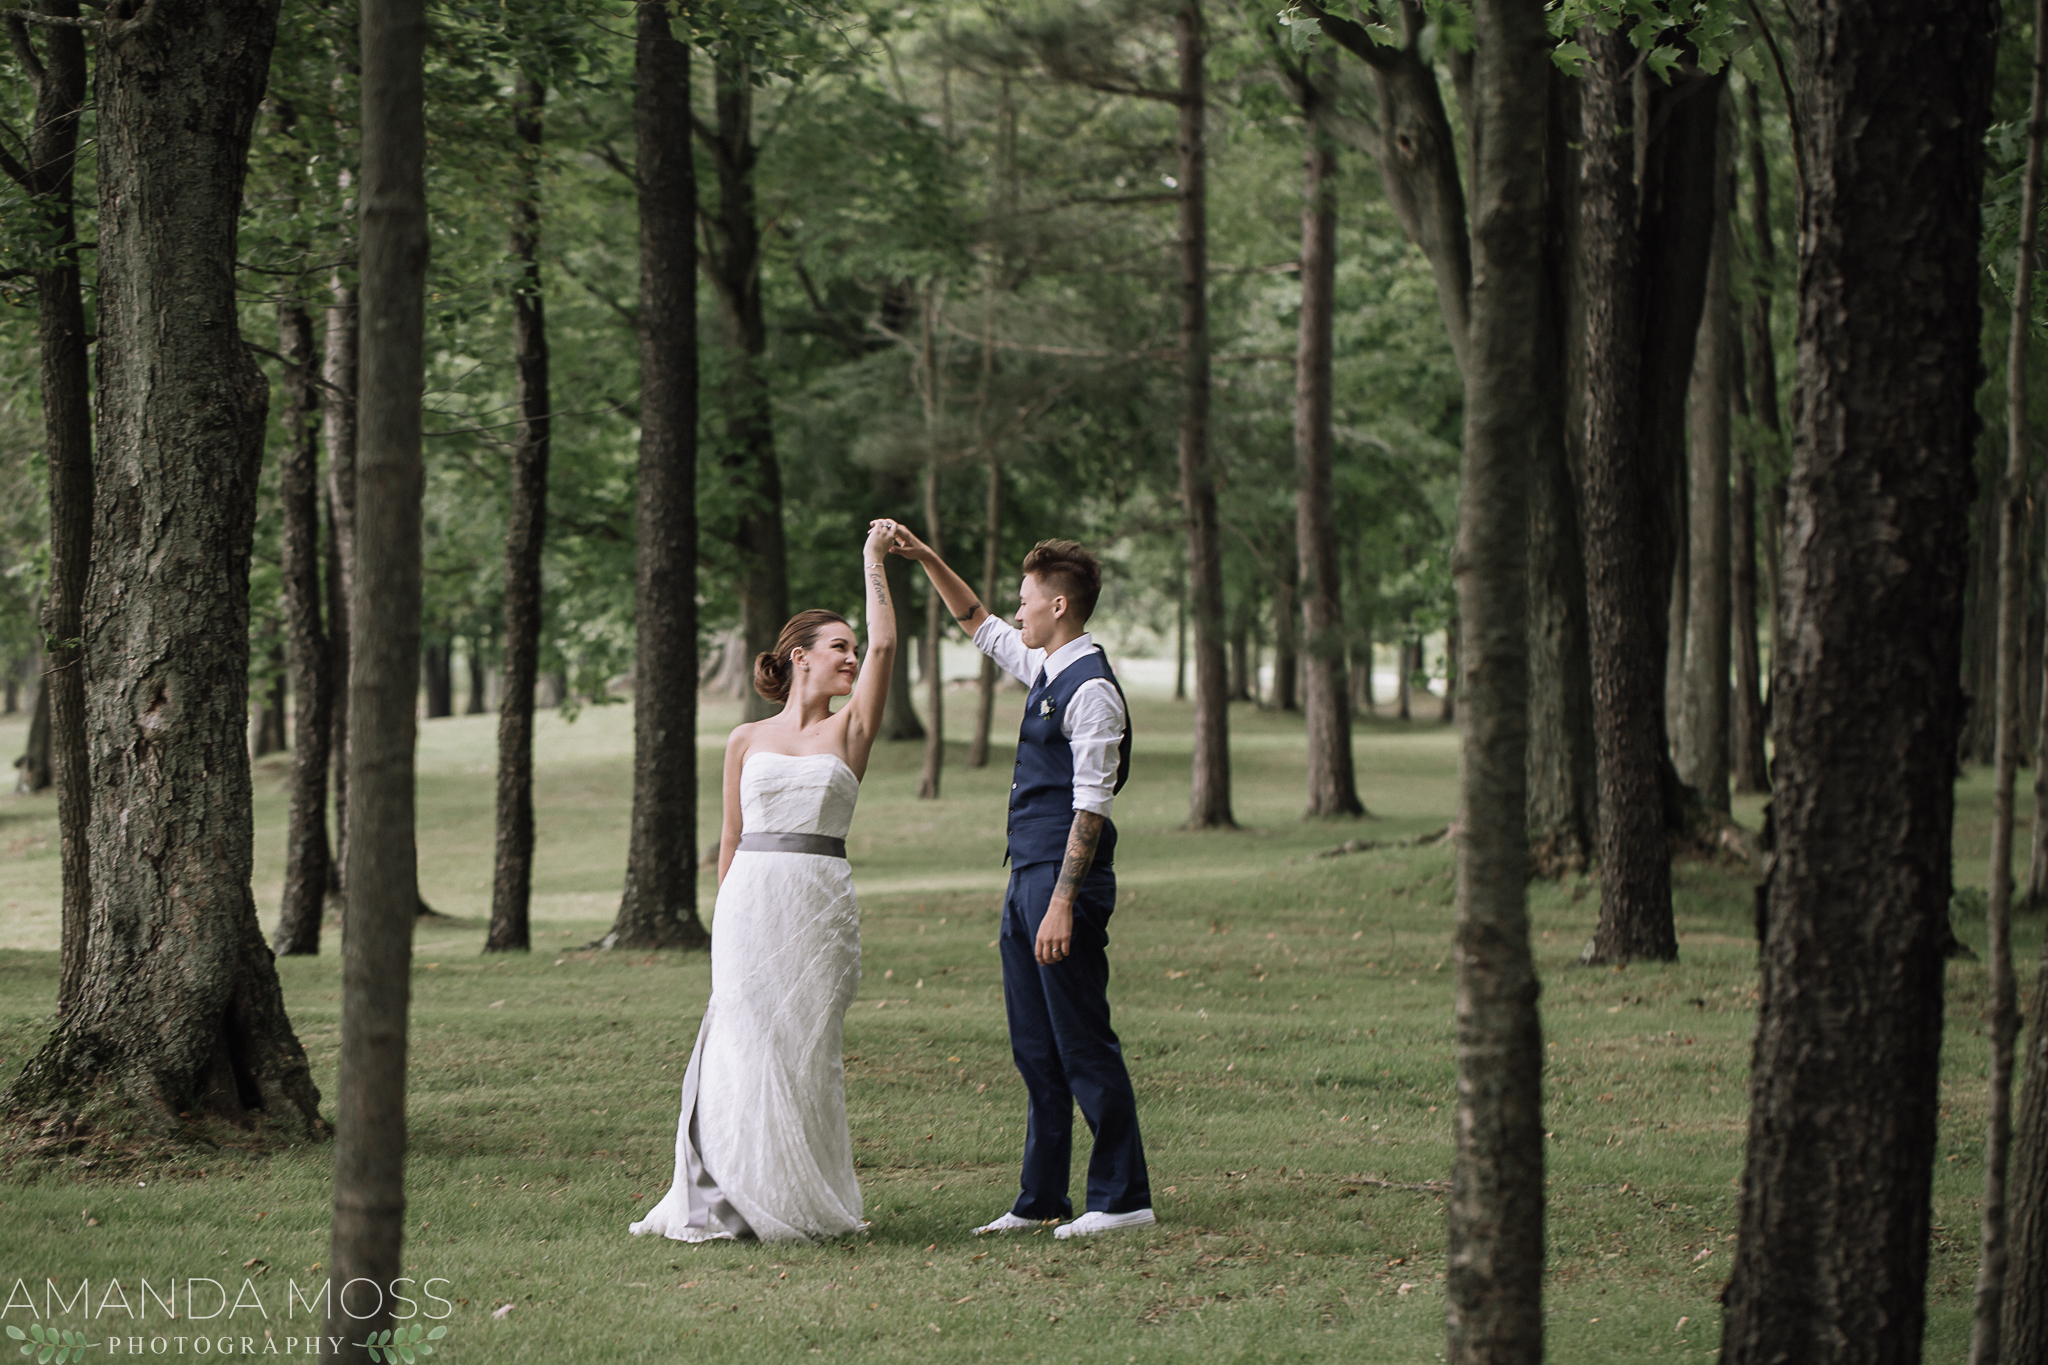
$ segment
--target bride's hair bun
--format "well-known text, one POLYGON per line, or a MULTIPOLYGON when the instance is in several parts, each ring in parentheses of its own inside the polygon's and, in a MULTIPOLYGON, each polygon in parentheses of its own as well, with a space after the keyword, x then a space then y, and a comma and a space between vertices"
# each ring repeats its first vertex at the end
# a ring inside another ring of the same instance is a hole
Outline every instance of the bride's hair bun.
POLYGON ((775 651, 757 654, 753 669, 753 684, 759 695, 772 702, 781 703, 787 701, 792 685, 792 652, 799 648, 810 649, 828 626, 835 624, 851 627, 842 615, 822 609, 808 609, 791 618, 782 629, 775 651))

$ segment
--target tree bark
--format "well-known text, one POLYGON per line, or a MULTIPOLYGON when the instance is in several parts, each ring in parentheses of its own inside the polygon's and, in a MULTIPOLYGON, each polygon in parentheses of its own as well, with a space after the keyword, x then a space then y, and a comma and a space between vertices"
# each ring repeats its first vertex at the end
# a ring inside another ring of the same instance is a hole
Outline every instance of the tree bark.
MULTIPOLYGON (((49 507, 49 562, 41 615, 43 671, 37 691, 37 712, 44 720, 37 772, 24 767, 27 791, 53 783, 57 789, 62 887, 58 1010, 61 1015, 76 999, 83 982, 90 915, 89 852, 86 842, 90 797, 82 649, 82 611, 91 545, 92 443, 87 344, 75 223, 75 159, 87 80, 86 36, 80 28, 41 27, 42 53, 37 61, 26 25, 10 20, 9 32, 35 89, 23 184, 45 243, 32 274, 37 299, 39 360, 49 507)), ((44 0, 41 10, 55 17, 77 18, 77 0, 44 0)))
POLYGON ((1547 192, 1542 303, 1546 338, 1537 355, 1543 370, 1539 389, 1547 400, 1529 483, 1530 706, 1526 819, 1535 872, 1543 876, 1583 871, 1593 859, 1597 824, 1595 759, 1586 586, 1575 470, 1583 465, 1584 308, 1577 275, 1579 82, 1559 72, 1552 77, 1546 153, 1547 192))
POLYGON ((1653 567, 1654 547, 1648 525, 1654 495, 1639 453, 1640 268, 1632 128, 1636 123, 1632 44, 1621 34, 1603 35, 1588 27, 1581 37, 1590 54, 1582 84, 1581 278, 1585 292, 1587 397, 1582 504, 1597 765, 1601 901, 1599 923, 1583 960, 1595 962, 1676 958, 1660 769, 1664 759, 1661 617, 1667 600, 1653 567))
MULTIPOLYGON (((1002 466, 996 457, 990 456, 985 507, 983 602, 993 612, 998 601, 998 576, 1000 572, 1002 493, 1002 466)), ((967 760, 969 768, 982 768, 988 765, 995 690, 999 674, 992 658, 982 656, 979 673, 975 733, 967 760)))
POLYGON ((1735 695, 1731 726, 1735 791, 1746 793, 1768 792, 1769 782, 1764 745, 1766 727, 1758 639, 1756 444, 1767 439, 1775 450, 1781 439, 1775 342, 1771 321, 1775 256, 1769 207, 1770 177, 1761 126, 1761 98, 1758 84, 1748 83, 1746 150, 1751 183, 1752 244, 1755 255, 1749 263, 1753 298, 1744 321, 1745 344, 1741 346, 1747 383, 1737 389, 1745 396, 1753 439, 1740 442, 1735 451, 1735 479, 1731 509, 1731 613, 1734 624, 1735 695))
POLYGON ((1206 40, 1199 0, 1184 0, 1175 17, 1178 70, 1179 273, 1179 330, 1182 365, 1178 451, 1179 488, 1188 544, 1194 624, 1195 695, 1189 827, 1195 828, 1233 827, 1224 646, 1224 606, 1215 478, 1209 447, 1210 359, 1207 289, 1206 168, 1206 40))
POLYGON ((1302 295, 1297 344, 1294 432, 1296 463, 1296 541, 1304 640, 1304 703, 1307 753, 1307 818, 1358 818, 1367 813, 1357 793, 1345 659, 1345 628, 1332 482, 1333 333, 1338 189, 1336 147, 1325 117, 1334 84, 1331 61, 1316 61, 1306 68, 1297 93, 1305 122, 1303 214, 1300 266, 1302 295))
MULTIPOLYGON (((890 689, 885 704, 881 734, 886 741, 903 742, 922 740, 926 730, 915 711, 911 684, 911 660, 916 651, 907 645, 918 635, 909 562, 891 555, 883 561, 895 614, 899 645, 892 663, 890 689)), ((899 507, 908 503, 913 492, 908 479, 894 473, 876 478, 875 503, 881 507, 899 507)))
MULTIPOLYGON (((749 658, 772 649, 790 613, 781 484, 765 369, 767 337, 761 288, 763 237, 756 210, 753 175, 759 155, 752 129, 752 71, 735 43, 724 43, 714 53, 714 127, 697 126, 716 172, 719 189, 717 208, 706 216, 706 266, 719 303, 726 349, 724 433, 720 461, 733 502, 730 542, 738 563, 736 585, 749 658)), ((746 720, 761 719, 778 709, 749 688, 746 694, 746 720)))
MULTIPOLYGON (((334 683, 332 690, 331 755, 334 789, 334 840, 329 892, 345 904, 348 843, 349 720, 353 655, 351 621, 355 569, 357 402, 359 359, 359 303, 351 261, 348 275, 337 269, 331 280, 323 349, 323 436, 328 458, 327 506, 330 534, 328 538, 328 633, 334 683)), ((352 239, 343 250, 356 248, 352 239)))
POLYGON ((1936 26, 1905 0, 1823 0, 1799 11, 1798 130, 1806 176, 1800 235, 1799 403, 1784 545, 1783 653, 1774 662, 1774 854, 1762 901, 1761 987, 1738 1242, 1725 1300, 1724 1361, 1884 1364, 1921 1358, 1951 881, 1961 604, 1980 363, 1979 253, 1982 137, 1988 113, 1995 11, 1987 2, 1953 7, 1936 26))
MULTIPOLYGON (((390 1295, 400 1275, 404 1217, 405 1093, 411 938, 418 903, 414 805, 415 690, 419 665, 421 593, 421 416, 424 351, 424 289, 429 246, 424 188, 423 58, 427 27, 422 0, 361 0, 362 104, 360 250, 360 437, 355 571, 353 575, 349 841, 332 1230, 328 1273, 342 1290, 328 1311, 327 1334, 348 1340, 390 1325, 390 1295), (348 1287, 359 1278, 380 1291, 378 1307, 362 1319, 348 1313, 348 1287)), ((343 1359, 365 1359, 367 1354, 349 1345, 343 1359)))
POLYGON ((1454 617, 1447 627, 1445 635, 1444 657, 1445 671, 1445 689, 1441 700, 1439 716, 1440 722, 1447 725, 1455 723, 1457 716, 1457 687, 1459 671, 1460 622, 1454 617))
POLYGON ((1455 562, 1464 720, 1461 755, 1455 945, 1458 1096, 1452 1194, 1447 1213, 1447 1360, 1458 1365, 1538 1365, 1543 1358, 1544 1150, 1541 1091, 1543 1049, 1526 903, 1529 852, 1525 829, 1529 709, 1528 488, 1552 399, 1544 392, 1546 135, 1551 63, 1541 0, 1477 0, 1473 123, 1480 149, 1476 172, 1472 330, 1465 380, 1467 416, 1455 562))
MULTIPOLYGON (((1673 738, 1673 756, 1679 780, 1698 792, 1707 809, 1725 813, 1729 810, 1730 602, 1729 563, 1732 303, 1729 290, 1731 211, 1726 129, 1712 158, 1716 191, 1704 305, 1698 329, 1688 404, 1687 510, 1688 514, 1685 632, 1682 642, 1677 725, 1673 738)), ((1718 88, 1712 97, 1716 108, 1725 108, 1725 96, 1718 88)))
POLYGON ((1257 701, 1256 686, 1251 658, 1252 620, 1256 601, 1253 593, 1248 587, 1230 615, 1228 647, 1228 671, 1229 701, 1257 701))
POLYGON ((279 307, 279 352, 287 359, 282 381, 286 400, 282 421, 285 437, 278 475, 281 528, 281 586, 286 618, 294 700, 292 756, 286 838, 286 866, 279 921, 271 943, 276 956, 317 954, 329 875, 330 852, 326 820, 333 681, 329 644, 322 620, 319 527, 318 461, 319 389, 313 381, 317 363, 312 318, 296 298, 279 307))
POLYGON ((85 969, 76 1000, 0 1103, 17 1116, 177 1133, 181 1116, 205 1114, 302 1139, 323 1130, 306 1057, 291 1029, 250 890, 253 821, 247 748, 248 574, 267 401, 265 380, 239 339, 233 281, 234 243, 247 150, 276 27, 273 0, 164 0, 107 32, 98 50, 99 370, 92 575, 83 610, 85 701, 94 791, 89 831, 92 897, 85 969))
POLYGON ((534 842, 533 783, 534 688, 542 624, 542 556, 547 520, 547 484, 551 447, 551 406, 548 341, 538 254, 540 240, 539 163, 543 141, 546 87, 524 70, 516 78, 513 99, 514 136, 520 145, 520 175, 511 211, 510 249, 519 271, 512 290, 512 341, 517 419, 511 454, 511 482, 505 549, 504 687, 499 715, 492 914, 484 951, 530 950, 529 918, 534 842))
POLYGON ((634 795, 625 886, 616 922, 601 943, 632 948, 708 946, 709 938, 697 913, 697 764, 698 664, 697 569, 699 526, 696 507, 698 402, 696 184, 690 137, 691 49, 674 35, 666 0, 642 0, 636 10, 636 91, 634 111, 639 200, 641 288, 638 327, 642 398, 637 503, 634 795))
POLYGON ((2007 373, 2007 466, 2001 490, 1996 756, 1987 904, 1989 1077, 1979 1271, 1974 1294, 1970 1365, 1997 1365, 2001 1359, 2010 1252, 2007 1221, 2008 1170, 2012 1145, 2012 1078, 2018 1021, 2012 951, 2014 787, 2024 741, 2021 729, 2028 684, 2022 670, 2025 662, 2030 568, 2027 540, 2030 519, 2028 364, 2042 169, 2044 102, 2048 102, 2048 0, 2035 0, 2032 83, 2014 295, 2009 318, 2007 373))

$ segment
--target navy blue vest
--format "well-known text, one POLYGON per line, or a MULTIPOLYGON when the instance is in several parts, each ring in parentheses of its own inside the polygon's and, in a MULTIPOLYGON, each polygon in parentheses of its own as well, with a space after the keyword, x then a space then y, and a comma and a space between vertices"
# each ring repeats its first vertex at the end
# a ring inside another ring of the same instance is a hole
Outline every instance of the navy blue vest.
MULTIPOLYGON (((1008 822, 1008 859, 1017 867, 1062 861, 1073 820, 1073 762, 1070 741, 1062 732, 1066 709, 1082 685, 1096 677, 1108 680, 1123 695, 1104 652, 1098 647, 1066 666, 1057 677, 1048 681, 1043 671, 1028 694, 1018 747, 1008 822)), ((1117 835, 1114 822, 1107 822, 1091 867, 1110 868, 1117 835)), ((1126 700, 1126 724, 1120 743, 1116 789, 1120 791, 1128 777, 1131 737, 1126 700)))

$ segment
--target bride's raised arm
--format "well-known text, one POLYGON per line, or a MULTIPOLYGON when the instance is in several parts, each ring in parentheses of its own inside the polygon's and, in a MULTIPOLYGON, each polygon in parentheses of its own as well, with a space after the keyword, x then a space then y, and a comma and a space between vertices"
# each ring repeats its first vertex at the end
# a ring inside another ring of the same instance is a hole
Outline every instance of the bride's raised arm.
POLYGON ((880 518, 872 522, 863 551, 863 575, 865 587, 864 619, 867 632, 867 650, 853 694, 848 704, 847 744, 849 765, 857 772, 864 772, 868 756, 880 728, 890 685, 897 642, 896 615, 884 567, 884 558, 897 530, 895 522, 880 518))

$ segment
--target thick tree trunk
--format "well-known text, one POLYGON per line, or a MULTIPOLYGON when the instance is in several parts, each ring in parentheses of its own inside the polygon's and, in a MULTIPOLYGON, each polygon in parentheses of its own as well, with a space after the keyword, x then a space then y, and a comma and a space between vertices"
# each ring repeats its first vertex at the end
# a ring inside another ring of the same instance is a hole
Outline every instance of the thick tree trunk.
MULTIPOLYGON (((511 211, 510 249, 519 272, 512 289, 512 342, 518 424, 514 431, 505 554, 504 687, 499 718, 492 915, 484 951, 497 952, 530 949, 529 917, 534 843, 533 779, 534 681, 538 663, 542 618, 541 560, 546 528, 551 425, 548 340, 538 254, 540 236, 539 165, 544 132, 546 86, 522 70, 514 87, 514 136, 520 144, 521 172, 511 211)), ((643 430, 647 404, 643 389, 643 430)))
MULTIPOLYGON (((331 763, 333 768, 335 833, 329 891, 345 905, 348 843, 349 718, 353 653, 350 618, 355 570, 357 407, 356 399, 359 364, 359 303, 356 285, 339 271, 332 277, 323 348, 323 436, 328 458, 327 505, 329 528, 327 559, 328 638, 332 661, 331 763)), ((345 249, 354 249, 352 237, 345 249)))
POLYGON ((1797 125, 1806 177, 1800 241, 1799 404, 1784 549, 1783 653, 1773 664, 1775 854, 1762 901, 1761 996, 1752 1070, 1750 1128, 1734 1266, 1724 1299, 1723 1360, 1875 1364, 1918 1361, 1921 1354, 1949 926, 1960 608, 1980 364, 1979 244, 1982 159, 1996 13, 1987 2, 1954 6, 1937 25, 1906 0, 1824 0, 1800 11, 1797 125))
MULTIPOLYGON (((424 189, 423 57, 427 28, 421 0, 361 0, 362 134, 360 436, 355 570, 352 586, 353 650, 350 815, 333 1210, 328 1274, 342 1288, 328 1314, 326 1333, 349 1340, 390 1325, 390 1293, 402 1273, 406 1069, 411 937, 418 904, 414 796, 415 692, 419 666, 421 594, 421 415, 424 351, 424 289, 429 246, 424 189), (362 1319, 349 1312, 348 1287, 360 1278, 379 1291, 378 1307, 362 1319)), ((344 1360, 367 1358, 355 1347, 344 1347, 344 1360)))
POLYGON ((278 475, 281 534, 281 589, 286 618, 294 700, 292 755, 286 837, 286 864, 279 921, 271 943, 277 956, 316 954, 329 878, 330 852, 326 819, 333 680, 329 644, 322 620, 318 475, 319 388, 313 381, 317 362, 312 319, 303 305, 295 299, 279 307, 279 351, 287 360, 282 383, 286 399, 282 422, 285 435, 278 475))
POLYGON ((1585 293, 1587 398, 1582 502, 1597 763, 1601 906, 1598 926, 1584 956, 1590 962, 1676 958, 1661 771, 1664 755, 1662 678, 1666 593, 1654 569, 1655 548, 1649 526, 1656 496, 1638 449, 1641 317, 1633 137, 1635 96, 1630 75, 1636 57, 1627 37, 1586 29, 1581 37, 1591 55, 1582 85, 1581 279, 1585 293))
MULTIPOLYGON (((925 629, 926 639, 927 730, 917 798, 936 800, 940 794, 944 755, 944 686, 941 650, 947 617, 944 601, 936 591, 928 591, 925 629)), ((923 483, 923 500, 927 542, 936 554, 942 554, 938 472, 936 461, 927 461, 923 483)), ((936 386, 938 379, 934 366, 928 369, 929 383, 936 386)), ((929 359, 931 334, 928 310, 927 355, 929 359)))
POLYGON ((1459 667, 1460 624, 1457 618, 1453 617, 1446 630, 1444 652, 1445 674, 1445 687, 1440 706, 1439 721, 1447 725, 1454 723, 1458 717, 1456 707, 1459 667))
MULTIPOLYGON (((1716 195, 1705 301, 1697 334, 1688 409, 1686 605, 1678 686, 1679 702, 1671 749, 1680 781, 1697 791, 1707 809, 1726 813, 1729 808, 1730 599, 1729 594, 1729 472, 1732 407, 1732 302, 1729 289, 1731 209, 1725 129, 1714 156, 1716 195)), ((1711 97, 1716 107, 1726 107, 1720 90, 1711 97)))
MULTIPOLYGON (((23 169, 45 250, 33 275, 38 311, 38 342, 50 524, 48 576, 42 604, 43 670, 36 692, 41 727, 34 771, 23 765, 24 790, 54 784, 57 790, 62 886, 58 1012, 67 1011, 83 983, 90 915, 88 828, 90 793, 82 652, 82 611, 90 556, 93 478, 87 338, 76 244, 74 165, 87 80, 85 33, 77 28, 39 27, 42 55, 33 62, 34 45, 27 27, 14 21, 9 32, 35 87, 35 102, 23 169)), ((77 0, 45 0, 39 8, 52 16, 77 18, 77 0)))
POLYGON ((1294 712, 1299 710, 1299 677, 1301 660, 1299 652, 1298 579, 1299 568, 1296 548, 1290 544, 1284 547, 1278 575, 1275 580, 1272 612, 1274 657, 1271 708, 1278 711, 1294 712))
POLYGON ((1989 1074, 1980 1265, 1974 1296, 1970 1365, 1999 1365, 2004 1357, 2001 1350, 2010 1263, 2007 1217, 2008 1170, 2012 1144, 2012 1078, 2018 1019, 2011 939, 2014 888, 2011 868, 2016 770, 2021 757, 2029 587, 2030 453, 2027 373, 2042 171, 2044 99, 2048 99, 2048 0, 2035 0, 2032 87, 2013 301, 2009 318, 2007 377, 2007 467, 2001 489, 1996 756, 1987 905, 1989 1074))
POLYGON ((697 914, 697 566, 699 530, 696 507, 698 403, 696 181, 690 141, 691 52, 673 33, 666 3, 641 3, 636 12, 635 136, 639 194, 641 289, 638 325, 642 402, 637 514, 634 796, 625 887, 618 916, 603 944, 635 948, 707 946, 710 940, 697 914))
MULTIPOLYGON (((1002 467, 998 459, 990 456, 985 507, 983 601, 988 610, 998 611, 998 577, 1000 570, 1002 495, 1002 467)), ((982 768, 988 765, 995 690, 999 673, 992 659, 983 655, 979 670, 975 735, 966 762, 970 768, 982 768)))
POLYGON ((1194 624, 1195 693, 1190 828, 1233 827, 1224 648, 1224 608, 1215 476, 1209 448, 1210 354, 1207 294, 1206 163, 1206 38, 1199 0, 1184 0, 1175 17, 1178 64, 1179 277, 1179 327, 1182 364, 1178 453, 1179 485, 1188 545, 1194 624))
MULTIPOLYGON (((2048 906, 2048 644, 2044 644, 2042 663, 2043 677, 2037 680, 2037 689, 2043 695, 2037 712, 2036 737, 2037 748, 2033 786, 2033 815, 2026 903, 2030 907, 2048 906)), ((2048 597, 2048 549, 2043 549, 2043 594, 2048 597)), ((2044 1343, 2048 1343, 2048 1315, 2044 1315, 2044 1343)), ((2048 546, 2048 536, 2044 536, 2044 546, 2048 546)), ((2048 1198, 2048 1189, 2044 1189, 2044 1198, 2048 1198)), ((2048 1265, 2044 1265, 2044 1274, 2048 1274, 2048 1265)))
POLYGON ((265 1124, 301 1140, 323 1129, 306 1057, 291 1029, 250 891, 253 821, 247 748, 248 574, 267 396, 264 378, 238 339, 233 281, 234 244, 246 154, 276 27, 273 0, 167 1, 126 22, 100 45, 96 72, 100 190, 98 409, 92 577, 84 606, 86 710, 94 786, 90 830, 92 904, 85 973, 72 1008, 11 1086, 3 1105, 16 1115, 176 1133, 181 1113, 265 1124))
POLYGON ((1735 790, 1746 794, 1770 790, 1764 745, 1766 728, 1758 634, 1756 442, 1768 441, 1775 450, 1781 438, 1774 336, 1771 324, 1774 249, 1769 207, 1770 183, 1767 152, 1761 132, 1761 98, 1757 82, 1748 82, 1746 147, 1751 184, 1752 243, 1755 256, 1748 264, 1753 298, 1744 320, 1742 353, 1746 380, 1736 391, 1744 396, 1755 442, 1743 440, 1735 451, 1735 479, 1731 508, 1731 611, 1734 633, 1735 693, 1731 726, 1735 790))
POLYGON ((1461 668, 1465 728, 1461 748, 1456 924, 1457 1143, 1447 1224, 1447 1360, 1458 1365, 1537 1365, 1542 1360, 1545 1176, 1541 1091, 1543 1047, 1526 906, 1528 671, 1528 488, 1552 400, 1544 391, 1546 134, 1551 66, 1541 0, 1476 0, 1475 138, 1483 130, 1476 176, 1471 342, 1465 375, 1466 421, 1456 554, 1461 668))
MULTIPOLYGON (((706 215, 708 274, 717 295, 726 350, 724 434, 720 458, 732 504, 728 536, 737 560, 737 590, 749 658, 772 649, 790 613, 780 471, 776 454, 765 364, 767 341, 761 286, 763 236, 756 210, 753 176, 758 157, 752 129, 752 73, 736 44, 727 43, 714 52, 714 128, 702 130, 720 190, 715 211, 706 215)), ((748 688, 745 718, 760 719, 779 709, 748 688)))
POLYGON ((1307 753, 1307 818, 1357 818, 1366 812, 1357 794, 1345 657, 1345 632, 1332 486, 1333 329, 1338 187, 1336 148, 1324 115, 1333 96, 1334 74, 1327 62, 1311 63, 1298 92, 1305 120, 1304 194, 1300 267, 1302 299, 1298 330, 1294 424, 1296 464, 1296 539, 1304 640, 1304 700, 1307 753))
POLYGON ((1544 876, 1583 871, 1594 858, 1596 825, 1596 771, 1585 572, 1574 469, 1582 465, 1584 308, 1577 280, 1579 82, 1559 72, 1552 77, 1546 153, 1547 180, 1543 289, 1545 339, 1538 352, 1545 406, 1528 487, 1530 645, 1527 825, 1535 870, 1544 876))

